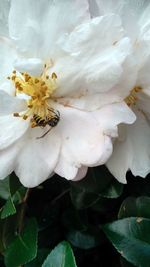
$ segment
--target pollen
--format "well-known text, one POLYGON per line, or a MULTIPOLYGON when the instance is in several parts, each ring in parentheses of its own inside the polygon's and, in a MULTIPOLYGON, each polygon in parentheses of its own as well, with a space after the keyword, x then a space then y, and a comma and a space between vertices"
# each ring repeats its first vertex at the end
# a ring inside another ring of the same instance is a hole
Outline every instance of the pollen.
POLYGON ((30 118, 30 122, 31 128, 37 127, 40 124, 41 127, 41 122, 42 120, 44 126, 46 126, 46 119, 49 118, 49 120, 54 117, 55 112, 53 110, 49 103, 52 98, 53 98, 53 94, 57 87, 57 75, 53 72, 51 76, 47 75, 47 68, 44 68, 44 70, 41 76, 32 76, 28 73, 24 73, 16 72, 16 70, 13 71, 11 76, 7 78, 12 81, 15 87, 15 93, 16 95, 20 95, 22 94, 27 96, 27 109, 24 113, 19 113, 15 112, 13 117, 19 117, 23 119, 24 120, 28 120, 26 119, 30 118), (38 119, 39 117, 40 119, 40 123, 38 124, 36 118, 36 121, 34 120, 35 116, 36 115, 38 119))
POLYGON ((135 87, 131 90, 131 91, 129 96, 125 98, 126 105, 127 104, 130 108, 132 105, 136 105, 136 104, 139 98, 138 97, 138 93, 142 91, 142 88, 138 86, 137 86, 135 87))

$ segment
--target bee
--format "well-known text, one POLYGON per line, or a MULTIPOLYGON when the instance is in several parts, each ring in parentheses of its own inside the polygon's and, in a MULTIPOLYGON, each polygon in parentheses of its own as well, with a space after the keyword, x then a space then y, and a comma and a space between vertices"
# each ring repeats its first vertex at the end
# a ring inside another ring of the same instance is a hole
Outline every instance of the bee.
POLYGON ((50 131, 53 127, 57 126, 58 123, 60 119, 60 113, 57 109, 57 111, 55 111, 52 109, 48 109, 50 112, 50 116, 42 117, 41 118, 38 114, 34 114, 33 117, 32 122, 36 125, 33 127, 37 127, 38 126, 43 128, 47 125, 50 126, 50 130, 49 128, 48 131, 45 132, 42 136, 36 138, 39 139, 45 137, 50 131))

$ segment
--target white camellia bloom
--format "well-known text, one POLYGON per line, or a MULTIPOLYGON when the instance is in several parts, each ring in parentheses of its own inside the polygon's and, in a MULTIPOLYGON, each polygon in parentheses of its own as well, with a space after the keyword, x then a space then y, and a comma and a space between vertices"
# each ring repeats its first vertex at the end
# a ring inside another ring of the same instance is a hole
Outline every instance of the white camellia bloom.
POLYGON ((126 183, 126 171, 131 170, 134 175, 144 177, 150 172, 150 15, 150 5, 148 0, 110 0, 106 1, 98 0, 93 1, 90 1, 92 17, 95 17, 99 15, 107 15, 112 12, 120 16, 122 21, 123 26, 127 36, 130 38, 132 44, 133 68, 129 70, 132 73, 124 72, 123 79, 120 80, 119 84, 121 89, 125 86, 130 89, 130 94, 125 100, 129 107, 135 112, 137 119, 133 125, 131 126, 124 125, 119 128, 120 133, 119 138, 115 141, 113 154, 107 164, 108 168, 117 179, 122 183, 126 183), (129 77, 131 74, 133 78, 133 82, 132 87, 129 81, 129 77))
MULTIPOLYGON (((9 33, 9 38, 1 35, 0 40, 0 117, 0 178, 2 179, 14 170, 24 185, 28 187, 34 187, 55 173, 67 179, 80 179, 84 176, 88 167, 106 163, 112 152, 112 145, 111 138, 117 136, 117 125, 121 123, 133 123, 135 119, 134 114, 122 100, 124 99, 124 92, 115 88, 123 71, 123 66, 130 56, 131 48, 129 38, 124 37, 124 33, 118 16, 111 14, 90 20, 87 1, 71 0, 62 1, 58 0, 12 0, 10 10, 8 23, 9 33), (100 35, 100 43, 96 35, 100 35)), ((129 94, 128 90, 125 95, 129 94)))

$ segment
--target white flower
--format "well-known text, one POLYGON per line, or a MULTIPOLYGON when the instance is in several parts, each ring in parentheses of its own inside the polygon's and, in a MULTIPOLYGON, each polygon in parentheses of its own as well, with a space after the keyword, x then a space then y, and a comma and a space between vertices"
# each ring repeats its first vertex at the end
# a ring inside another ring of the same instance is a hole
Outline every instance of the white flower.
POLYGON ((5 37, 0 37, 0 86, 0 160, 1 164, 0 171, 1 180, 14 170, 25 186, 32 187, 37 185, 55 173, 67 179, 81 179, 85 174, 89 166, 104 164, 112 153, 112 145, 111 138, 117 136, 117 125, 121 123, 133 123, 135 117, 131 110, 122 101, 125 95, 122 91, 115 88, 123 71, 123 67, 131 52, 130 40, 124 36, 119 17, 112 14, 90 20, 87 1, 69 0, 62 1, 58 0, 53 1, 47 0, 12 0, 9 16, 9 39, 5 37), (97 39, 97 34, 101 37, 101 42, 97 39))
POLYGON ((130 38, 132 45, 133 68, 128 72, 124 72, 123 78, 118 85, 122 88, 124 86, 130 89, 130 95, 124 100, 136 114, 137 119, 133 125, 131 126, 124 125, 119 127, 120 132, 118 140, 115 141, 113 154, 107 164, 108 168, 117 179, 122 183, 126 183, 126 171, 131 170, 134 175, 144 177, 150 172, 150 16, 149 18, 150 10, 150 6, 149 1, 138 0, 123 0, 125 1, 117 0, 111 0, 107 1, 98 0, 91 2, 91 8, 92 16, 96 16, 96 6, 99 10, 98 15, 105 15, 111 12, 117 14, 121 17, 123 26, 128 37, 130 38), (129 81, 129 76, 132 76, 132 87, 129 81))
POLYGON ((8 36, 9 32, 8 34, 8 17, 10 5, 10 0, 2 0, 4 1, 0 1, 0 35, 8 36))

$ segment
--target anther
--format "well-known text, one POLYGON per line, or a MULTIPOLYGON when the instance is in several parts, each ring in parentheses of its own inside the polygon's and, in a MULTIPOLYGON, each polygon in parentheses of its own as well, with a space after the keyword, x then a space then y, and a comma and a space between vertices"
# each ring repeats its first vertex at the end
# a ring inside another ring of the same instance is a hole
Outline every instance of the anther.
POLYGON ((27 82, 32 78, 30 76, 26 75, 25 76, 25 82, 27 82))
POLYGON ((33 106, 34 105, 30 104, 29 103, 28 108, 33 108, 33 106))
POLYGON ((20 83, 19 82, 15 82, 15 84, 16 88, 20 86, 20 83))
POLYGON ((19 91, 23 91, 23 89, 19 83, 17 86, 17 88, 19 91))
POLYGON ((39 79, 35 78, 35 83, 39 83, 39 79))
POLYGON ((51 77, 53 78, 51 79, 57 79, 57 77, 56 73, 52 73, 51 77))
POLYGON ((10 78, 13 80, 17 79, 16 78, 16 76, 14 75, 10 78))
POLYGON ((26 115, 24 115, 23 118, 25 120, 29 117, 26 115))
POLYGON ((41 84, 41 86, 45 85, 45 84, 44 80, 41 84))
POLYGON ((37 125, 34 121, 31 123, 31 128, 35 128, 37 125))
POLYGON ((16 70, 15 71, 14 69, 13 74, 16 74, 16 70))
POLYGON ((48 87, 46 86, 42 87, 42 89, 46 91, 47 89, 48 91, 48 87))
POLYGON ((16 117, 20 117, 19 113, 13 113, 13 116, 16 117))

